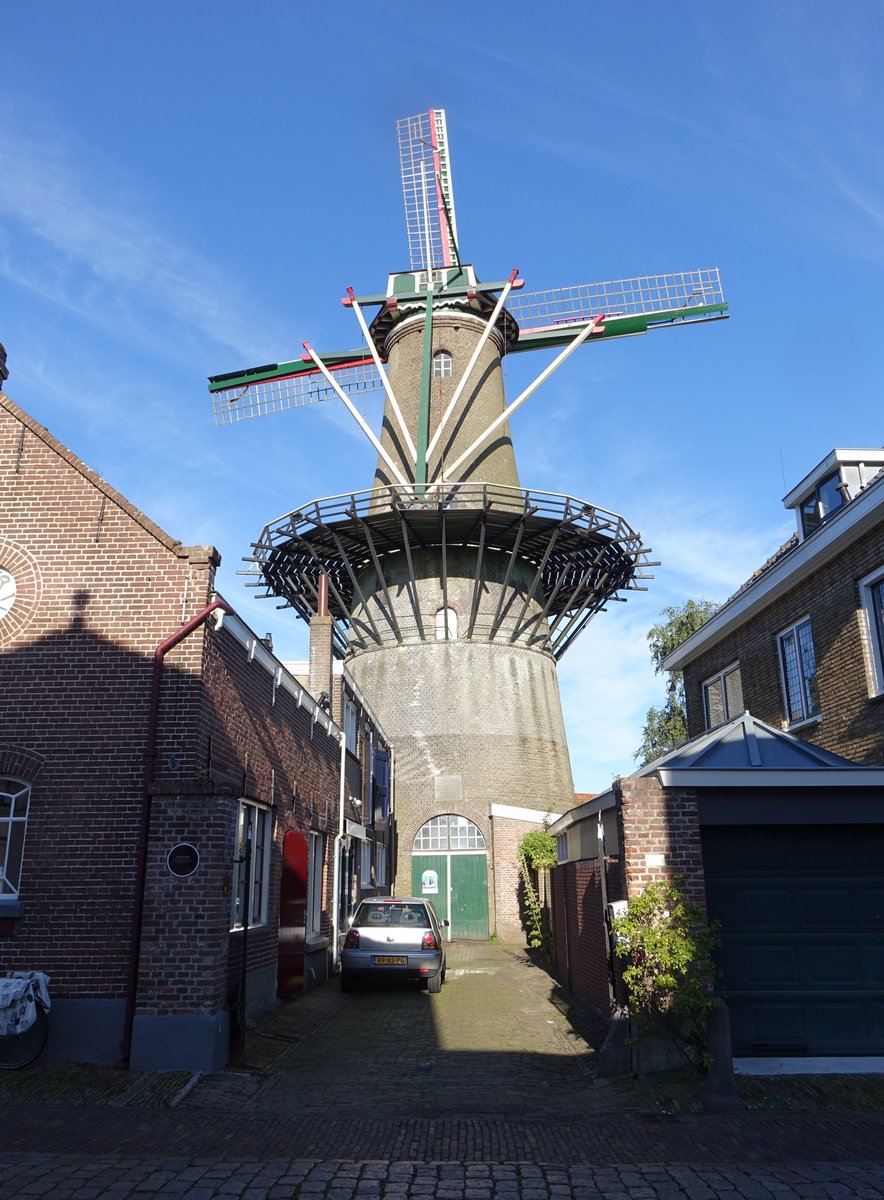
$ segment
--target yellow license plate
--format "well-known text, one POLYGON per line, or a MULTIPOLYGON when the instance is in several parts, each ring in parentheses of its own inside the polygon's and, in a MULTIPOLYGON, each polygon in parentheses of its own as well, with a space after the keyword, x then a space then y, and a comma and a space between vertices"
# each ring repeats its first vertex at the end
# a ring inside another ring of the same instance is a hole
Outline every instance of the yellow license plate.
POLYGON ((373 965, 407 965, 408 961, 407 956, 401 955, 377 955, 372 957, 372 961, 373 965))

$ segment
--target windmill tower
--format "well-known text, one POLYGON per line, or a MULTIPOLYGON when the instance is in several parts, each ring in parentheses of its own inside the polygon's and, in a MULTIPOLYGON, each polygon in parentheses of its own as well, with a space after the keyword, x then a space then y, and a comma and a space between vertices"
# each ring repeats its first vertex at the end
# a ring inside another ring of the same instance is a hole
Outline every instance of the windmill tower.
POLYGON ((397 123, 411 268, 389 276, 385 293, 357 297, 350 288, 342 301, 356 316, 365 345, 356 350, 320 354, 306 342, 303 358, 209 379, 218 424, 338 397, 347 407, 378 454, 373 486, 305 504, 265 528, 253 548, 259 585, 309 620, 328 589, 334 648, 373 705, 396 751, 397 891, 407 894, 429 868, 440 878, 437 905, 451 919, 454 936, 486 937, 492 882, 485 871, 492 803, 559 812, 573 804, 573 788, 555 664, 605 602, 641 585, 650 553, 623 518, 582 499, 530 490, 519 481, 508 418, 583 343, 724 317, 727 309, 716 268, 523 294, 516 270, 503 281, 486 283, 460 258, 444 112, 433 110, 397 123), (511 402, 504 394, 501 356, 537 349, 556 352, 539 376, 511 402), (354 395, 377 388, 386 394, 380 435, 370 428, 353 402, 354 395))

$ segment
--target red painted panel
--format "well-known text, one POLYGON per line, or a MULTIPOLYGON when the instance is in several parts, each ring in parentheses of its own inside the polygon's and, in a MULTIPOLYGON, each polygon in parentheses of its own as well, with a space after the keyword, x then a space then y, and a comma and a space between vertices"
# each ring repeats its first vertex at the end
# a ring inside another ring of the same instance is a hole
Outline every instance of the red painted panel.
POLYGON ((304 985, 304 956, 305 950, 308 865, 308 842, 298 830, 290 830, 285 834, 283 845, 280 909, 277 994, 281 999, 302 992, 304 985))

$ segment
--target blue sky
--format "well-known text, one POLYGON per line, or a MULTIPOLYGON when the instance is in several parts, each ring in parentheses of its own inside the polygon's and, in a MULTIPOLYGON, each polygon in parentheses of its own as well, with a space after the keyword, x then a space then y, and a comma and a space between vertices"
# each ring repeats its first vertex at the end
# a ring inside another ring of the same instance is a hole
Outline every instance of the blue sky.
MULTIPOLYGON (((462 255, 488 280, 519 268, 529 290, 704 266, 719 266, 733 315, 729 321, 584 348, 514 418, 513 435, 524 485, 572 494, 623 514, 663 561, 650 588, 601 614, 563 659, 560 679, 577 789, 599 790, 632 767, 646 708, 664 696, 649 664, 645 634, 664 606, 699 596, 721 601, 792 532, 780 498, 834 446, 881 446, 884 346, 880 326, 884 240, 884 72, 884 4, 861 0, 837 8, 814 0, 608 4, 379 6, 155 1, 150 5, 47 1, 4 8, 0 105, 0 338, 9 353, 8 394, 176 538, 215 544, 224 556, 218 586, 284 657, 304 656, 304 626, 250 592, 236 572, 265 523, 310 499, 370 485, 375 456, 344 409, 328 403, 219 430, 212 425, 206 375, 297 356, 305 339, 323 351, 359 344, 356 320, 338 302, 348 286, 374 293, 406 260, 394 120, 433 106, 446 108, 462 255)), ((506 364, 511 396, 544 365, 535 354, 506 364)))

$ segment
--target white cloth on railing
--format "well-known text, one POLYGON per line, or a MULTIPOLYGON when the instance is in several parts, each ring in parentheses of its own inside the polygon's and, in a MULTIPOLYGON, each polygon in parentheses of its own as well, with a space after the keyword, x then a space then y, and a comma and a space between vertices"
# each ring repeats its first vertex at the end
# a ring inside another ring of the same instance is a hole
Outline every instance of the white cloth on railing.
POLYGON ((8 972, 0 981, 0 1036, 14 1036, 25 1032, 36 1022, 36 1010, 37 1004, 47 1012, 51 1006, 48 988, 49 978, 44 972, 8 972))

